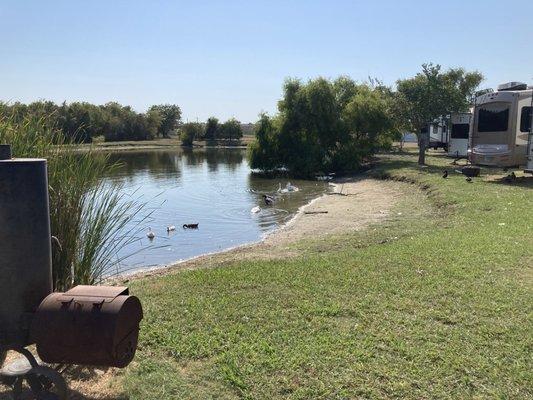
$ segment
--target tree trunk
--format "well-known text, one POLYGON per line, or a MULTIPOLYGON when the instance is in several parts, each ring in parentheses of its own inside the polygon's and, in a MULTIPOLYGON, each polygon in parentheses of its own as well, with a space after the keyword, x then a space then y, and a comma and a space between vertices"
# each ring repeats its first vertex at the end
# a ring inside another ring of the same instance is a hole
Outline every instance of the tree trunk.
POLYGON ((421 165, 425 165, 425 157, 426 149, 425 145, 419 145, 419 149, 418 164, 421 165))
POLYGON ((418 164, 421 165, 425 165, 425 158, 427 146, 429 145, 429 132, 427 133, 420 133, 418 136, 419 155, 418 160, 418 164))

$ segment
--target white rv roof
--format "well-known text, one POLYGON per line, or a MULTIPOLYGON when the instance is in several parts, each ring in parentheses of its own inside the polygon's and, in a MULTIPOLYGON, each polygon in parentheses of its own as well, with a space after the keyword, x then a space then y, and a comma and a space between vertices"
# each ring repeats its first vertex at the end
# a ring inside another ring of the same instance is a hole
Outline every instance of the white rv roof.
POLYGON ((503 83, 505 84, 500 84, 497 89, 499 91, 519 90, 523 90, 527 89, 527 85, 526 83, 513 81, 514 82, 503 83))
POLYGON ((531 97, 533 92, 532 88, 527 90, 507 90, 488 93, 480 96, 476 98, 475 104, 479 105, 487 103, 500 102, 512 102, 514 98, 518 96, 522 97, 531 97))

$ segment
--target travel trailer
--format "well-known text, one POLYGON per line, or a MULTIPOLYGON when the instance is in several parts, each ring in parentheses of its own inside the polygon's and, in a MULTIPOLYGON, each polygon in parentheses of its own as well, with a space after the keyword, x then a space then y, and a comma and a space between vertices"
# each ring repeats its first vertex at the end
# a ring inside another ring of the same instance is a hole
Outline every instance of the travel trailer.
POLYGON ((533 100, 533 89, 525 84, 518 82, 512 82, 498 86, 498 91, 482 95, 476 99, 473 116, 469 158, 473 164, 503 168, 523 167, 527 170, 533 170, 532 128, 533 100))
POLYGON ((439 148, 443 148, 446 152, 448 148, 448 131, 447 126, 443 119, 440 119, 426 125, 420 132, 422 134, 427 134, 429 131, 429 144, 428 148, 432 148, 436 150, 439 148))
POLYGON ((458 158, 467 157, 468 151, 471 119, 472 115, 471 113, 452 113, 449 118, 449 125, 448 156, 458 158))

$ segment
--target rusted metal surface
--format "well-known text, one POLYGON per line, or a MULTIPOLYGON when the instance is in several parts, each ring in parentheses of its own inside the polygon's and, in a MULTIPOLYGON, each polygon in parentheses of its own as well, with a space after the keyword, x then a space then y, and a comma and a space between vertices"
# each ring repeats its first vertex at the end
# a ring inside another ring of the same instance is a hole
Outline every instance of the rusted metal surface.
POLYGON ((7 159, 0 161, 0 293, 2 297, 0 304, 0 354, 3 348, 29 345, 28 334, 32 314, 43 300, 52 290, 51 250, 47 171, 46 159, 7 159))
POLYGON ((130 296, 127 287, 83 286, 78 286, 64 293, 52 293, 42 302, 33 320, 30 338, 36 343, 39 356, 44 362, 69 364, 123 367, 127 366, 133 358, 136 350, 140 322, 143 316, 140 302, 135 296, 130 296))

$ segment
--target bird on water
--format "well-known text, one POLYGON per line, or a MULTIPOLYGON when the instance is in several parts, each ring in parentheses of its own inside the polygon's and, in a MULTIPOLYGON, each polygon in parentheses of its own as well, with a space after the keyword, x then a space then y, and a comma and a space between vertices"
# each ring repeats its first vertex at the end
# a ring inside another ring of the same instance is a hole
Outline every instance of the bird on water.
POLYGON ((155 234, 152 230, 150 226, 148 229, 148 232, 146 234, 147 237, 151 240, 155 238, 155 234))
POLYGON ((197 223, 192 223, 188 224, 183 224, 183 229, 198 229, 199 224, 197 223))
POLYGON ((274 197, 269 195, 263 194, 263 198, 266 205, 271 205, 275 202, 275 198, 274 197))

